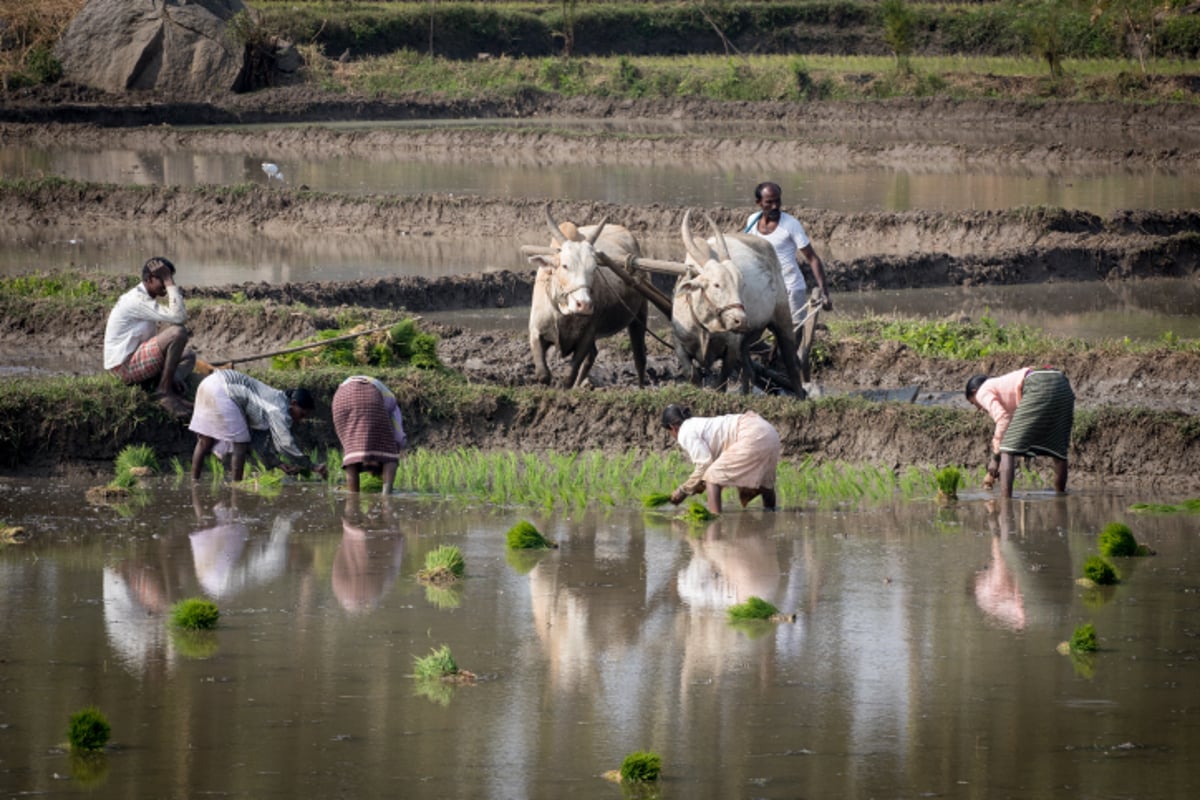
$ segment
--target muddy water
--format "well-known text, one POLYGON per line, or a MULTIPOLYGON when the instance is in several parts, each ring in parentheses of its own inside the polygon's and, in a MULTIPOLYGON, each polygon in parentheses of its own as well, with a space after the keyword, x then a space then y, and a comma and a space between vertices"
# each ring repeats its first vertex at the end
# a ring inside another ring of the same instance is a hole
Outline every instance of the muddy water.
POLYGON ((635 749, 652 749, 664 758, 661 797, 1186 797, 1200 789, 1191 758, 1200 746, 1196 704, 1200 523, 1196 516, 1134 517, 1122 510, 1140 497, 1082 493, 1061 500, 1032 494, 992 513, 978 497, 947 511, 923 502, 871 510, 736 512, 697 528, 629 509, 554 515, 399 498, 346 505, 322 488, 290 486, 275 500, 231 494, 229 489, 156 487, 154 505, 112 511, 87 506, 82 485, 0 482, 0 518, 35 533, 32 542, 0 548, 0 656, 4 663, 0 726, 0 784, 8 793, 68 796, 87 788, 107 796, 612 798, 619 791, 598 777, 635 749), (1102 592, 1073 584, 1102 524, 1126 518, 1157 556, 1119 564, 1125 582, 1102 592), (113 723, 112 748, 88 770, 62 751, 69 714, 94 703, 113 723), (171 635, 163 619, 171 602, 206 595, 222 608, 221 626, 209 641, 171 635), (445 643, 478 684, 418 692, 412 660, 445 643), (459 591, 430 593, 414 580, 427 552, 444 543, 460 547, 468 574, 459 591), (503 531, 525 517, 562 545, 529 563, 505 557, 503 531), (726 609, 753 594, 797 615, 795 622, 737 629, 726 622, 726 609), (1088 620, 1095 624, 1103 650, 1087 661, 1056 654, 1055 646, 1088 620))
POLYGON ((800 168, 736 161, 728 163, 702 159, 653 163, 606 164, 486 160, 446 160, 443 154, 370 155, 289 156, 264 152, 227 153, 186 150, 82 149, 13 144, 0 153, 0 178, 19 179, 50 176, 122 184, 189 186, 203 184, 269 183, 261 165, 265 160, 278 164, 288 185, 330 192, 401 194, 445 193, 500 197, 545 197, 642 205, 650 204, 752 206, 752 188, 766 176, 782 184, 788 206, 829 209, 842 212, 932 210, 982 210, 1044 205, 1106 214, 1125 208, 1164 209, 1200 207, 1200 184, 1192 174, 1148 166, 1130 167, 1118 162, 1104 168, 1092 165, 1048 171, 1003 164, 996 166, 938 162, 898 166, 816 165, 800 168))

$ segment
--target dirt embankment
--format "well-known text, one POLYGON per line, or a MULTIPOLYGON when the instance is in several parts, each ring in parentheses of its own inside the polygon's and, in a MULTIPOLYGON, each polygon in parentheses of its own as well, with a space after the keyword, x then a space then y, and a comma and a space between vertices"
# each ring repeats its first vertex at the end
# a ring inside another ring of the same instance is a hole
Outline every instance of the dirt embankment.
MULTIPOLYGON (((791 104, 619 103, 518 98, 490 108, 470 104, 378 103, 266 93, 230 106, 106 105, 102 97, 71 97, 58 116, 43 103, 5 105, 0 120, 77 120, 99 125, 134 126, 153 120, 174 124, 259 119, 360 119, 548 113, 679 119, 682 127, 700 121, 774 120, 783 132, 777 141, 758 142, 741 135, 619 136, 474 131, 417 134, 410 145, 399 144, 408 135, 303 130, 262 134, 290 152, 400 146, 496 153, 496 157, 604 164, 611 160, 721 158, 865 159, 873 164, 1050 162, 1046 170, 1121 157, 1113 148, 1057 144, 1080 130, 1116 132, 1143 141, 1124 150, 1131 162, 1194 170, 1200 111, 1173 107, 1139 109, 1046 106, 1031 116, 999 104, 822 104, 821 113, 791 104), (984 127, 1010 139, 999 147, 930 136, 965 125, 984 127), (911 140, 874 143, 869 133, 911 128, 911 140)), ((473 390, 447 400, 445 388, 427 377, 397 374, 395 380, 417 446, 511 447, 516 440, 528 449, 667 449, 656 415, 667 399, 686 399, 700 414, 753 406, 779 424, 788 454, 892 464, 977 464, 989 434, 986 417, 962 405, 936 408, 840 401, 815 403, 691 393, 680 388, 678 367, 668 347, 651 341, 650 388, 636 390, 624 336, 605 340, 592 375, 600 391, 529 390, 532 368, 526 336, 515 330, 470 330, 450 323, 437 326, 442 360, 467 377, 473 390)), ((1025 283, 1195 275, 1200 262, 1200 211, 1129 211, 1103 217, 1074 211, 929 212, 848 214, 804 209, 805 222, 814 239, 863 255, 826 264, 836 292, 908 287, 1025 283)), ((44 183, 0 188, 0 219, 17 228, 142 225, 288 235, 317 229, 324 236, 371 237, 385 247, 390 237, 423 236, 453 240, 464 232, 512 244, 544 240, 543 198, 360 197, 247 187, 182 189, 44 183)), ((1072 484, 1170 482, 1170 491, 1196 489, 1200 472, 1200 426, 1196 423, 1200 357, 1191 354, 1111 355, 1047 352, 1036 360, 1064 367, 1080 397, 1072 484)), ((192 299, 263 301, 267 312, 256 316, 219 302, 202 306, 192 320, 195 347, 212 360, 278 348, 321 327, 333 327, 340 311, 353 306, 377 316, 527 305, 532 287, 528 272, 496 272, 436 279, 398 278, 334 283, 262 284, 188 289, 192 299)), ((57 472, 82 463, 104 471, 121 445, 148 440, 168 455, 187 455, 192 441, 186 430, 162 416, 148 399, 99 391, 92 417, 51 420, 29 412, 45 397, 17 401, 0 415, 0 469, 18 472, 57 472)), ((920 358, 894 343, 828 340, 815 379, 834 388, 872 388, 918 384, 928 391, 958 392, 970 373, 1016 368, 1002 358, 971 364, 920 358)), ((81 372, 94 372, 106 310, 47 316, 32 304, 5 309, 0 325, 0 347, 58 351, 81 372)), ((123 141, 130 146, 243 148, 250 133, 20 124, 0 127, 0 141, 123 141)), ((556 217, 588 221, 606 217, 658 242, 676 243, 682 206, 567 202, 555 205, 556 217)), ((304 434, 312 442, 336 447, 324 410, 304 434)), ((740 224, 746 209, 707 208, 723 230, 740 224)), ((327 375, 316 388, 327 398, 337 377, 327 375)))

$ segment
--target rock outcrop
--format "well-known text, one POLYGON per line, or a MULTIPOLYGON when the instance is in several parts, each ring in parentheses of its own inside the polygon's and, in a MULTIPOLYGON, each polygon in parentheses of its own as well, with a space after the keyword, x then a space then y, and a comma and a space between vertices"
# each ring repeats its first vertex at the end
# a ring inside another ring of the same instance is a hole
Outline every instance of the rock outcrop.
MULTIPOLYGON (((262 69, 263 54, 273 69, 277 44, 260 32, 251 12, 241 0, 89 0, 68 27, 56 48, 56 55, 63 65, 65 80, 108 91, 151 90, 177 97, 204 97, 231 91, 241 91, 277 82, 271 70, 262 69)), ((281 59, 296 68, 295 59, 281 59)))

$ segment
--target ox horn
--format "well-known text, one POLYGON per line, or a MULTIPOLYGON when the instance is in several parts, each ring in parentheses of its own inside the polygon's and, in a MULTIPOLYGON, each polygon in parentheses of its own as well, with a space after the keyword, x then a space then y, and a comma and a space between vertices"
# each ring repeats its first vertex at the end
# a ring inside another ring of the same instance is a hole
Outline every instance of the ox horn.
POLYGON ((551 233, 552 239, 556 246, 561 247, 564 243, 563 235, 560 229, 559 225, 553 217, 549 202, 545 207, 545 215, 549 229, 551 233))
POLYGON ((701 266, 707 262, 709 258, 709 254, 700 250, 692 234, 690 224, 690 208, 685 213, 682 223, 681 232, 684 244, 688 254, 701 266))
POLYGON ((607 222, 607 217, 603 217, 592 234, 587 239, 588 243, 594 245, 607 222))
POLYGON ((705 217, 713 231, 716 249, 719 261, 730 261, 730 255, 724 237, 722 233, 710 215, 706 213, 705 217))

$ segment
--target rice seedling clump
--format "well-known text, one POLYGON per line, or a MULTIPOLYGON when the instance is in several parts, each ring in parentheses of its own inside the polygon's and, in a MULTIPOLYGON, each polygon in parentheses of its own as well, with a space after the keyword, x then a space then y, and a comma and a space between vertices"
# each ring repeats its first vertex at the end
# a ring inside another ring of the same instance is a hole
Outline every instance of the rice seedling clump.
POLYGON ((418 572, 418 579, 424 582, 438 584, 452 582, 462 577, 465 568, 464 561, 461 551, 456 545, 442 545, 426 554, 425 568, 418 572))
POLYGON ((652 752, 636 751, 627 755, 623 761, 620 770, 620 777, 623 782, 646 782, 657 781, 661 773, 662 760, 659 754, 652 752))
POLYGON ((645 495, 642 499, 644 508, 657 508, 669 502, 671 495, 668 493, 653 493, 645 495))
POLYGON ((1135 539, 1131 530, 1127 525, 1117 522, 1111 522, 1101 532, 1099 538, 1099 550, 1104 556, 1113 557, 1138 556, 1139 552, 1138 544, 1135 539))
POLYGON ((178 627, 189 630, 209 630, 216 627, 220 616, 219 611, 215 603, 203 598, 189 598, 175 603, 171 608, 171 622, 178 627))
POLYGON ((114 485, 125 487, 133 486, 139 477, 147 477, 158 472, 159 468, 157 459, 152 447, 144 445, 128 445, 120 451, 114 463, 115 478, 114 485))
POLYGON ((1120 582, 1117 573, 1113 566, 1100 556, 1092 556, 1087 559, 1084 565, 1084 576, 1099 585, 1111 585, 1120 582))
POLYGON ((102 749, 107 743, 111 733, 111 726, 106 717, 98 708, 91 706, 78 711, 69 718, 68 740, 72 749, 85 751, 102 749))
POLYGON ((955 466, 948 466, 936 471, 934 476, 938 487, 939 496, 947 500, 957 500, 957 490, 961 486, 963 479, 961 470, 955 466))
POLYGON ((516 550, 523 549, 549 549, 556 548, 557 544, 549 541, 528 521, 522 520, 512 527, 506 534, 507 548, 516 550))
POLYGON ((460 670, 447 644, 431 651, 427 656, 414 658, 416 678, 424 680, 438 679, 456 674, 460 670))
POLYGON ((1072 653, 1092 653, 1098 651, 1098 645, 1096 633, 1092 622, 1079 626, 1075 629, 1069 643, 1069 648, 1072 653))
POLYGON ((415 320, 406 319, 386 330, 371 332, 367 325, 359 325, 346 329, 329 329, 321 331, 308 341, 291 342, 291 348, 328 341, 327 345, 273 356, 272 368, 283 370, 295 370, 326 366, 353 367, 365 366, 394 367, 406 364, 420 368, 438 369, 442 366, 437 356, 437 336, 420 331, 415 320), (362 333, 352 338, 330 341, 362 333))
POLYGON ((717 515, 711 512, 706 506, 701 503, 696 501, 691 501, 681 514, 684 519, 691 522, 707 522, 716 519, 717 515))
POLYGON ((779 613, 777 608, 770 603, 756 596, 751 596, 743 603, 732 606, 728 609, 729 617, 733 620, 767 620, 779 613))

